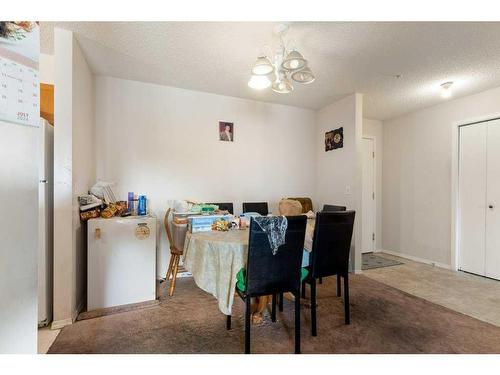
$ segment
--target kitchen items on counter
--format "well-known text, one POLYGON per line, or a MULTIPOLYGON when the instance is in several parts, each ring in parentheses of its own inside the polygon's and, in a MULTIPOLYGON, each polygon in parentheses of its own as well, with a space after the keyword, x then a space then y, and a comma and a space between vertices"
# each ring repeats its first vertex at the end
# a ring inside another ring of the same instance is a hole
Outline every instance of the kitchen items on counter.
POLYGON ((113 217, 132 216, 138 215, 141 216, 147 215, 147 200, 145 195, 139 195, 139 199, 135 198, 133 191, 128 193, 128 201, 118 201, 112 188, 115 184, 110 182, 98 181, 90 190, 89 194, 81 195, 78 199, 80 206, 80 219, 84 222, 92 218, 96 218, 100 217, 108 219, 113 217), (138 202, 136 210, 134 206, 135 201, 138 202))

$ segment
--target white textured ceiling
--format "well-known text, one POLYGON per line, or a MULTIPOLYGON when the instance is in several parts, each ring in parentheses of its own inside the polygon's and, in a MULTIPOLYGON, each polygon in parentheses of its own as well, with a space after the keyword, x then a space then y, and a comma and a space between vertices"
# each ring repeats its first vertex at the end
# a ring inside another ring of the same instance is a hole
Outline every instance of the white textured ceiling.
POLYGON ((292 22, 288 36, 309 61, 317 79, 310 85, 295 84, 296 91, 285 96, 270 91, 254 91, 247 86, 251 66, 264 45, 277 45, 277 38, 273 33, 273 27, 278 23, 252 22, 64 22, 51 23, 43 22, 41 26, 41 50, 45 53, 53 53, 53 26, 75 31, 93 73, 238 97, 254 99, 314 109, 318 109, 346 95, 356 92, 364 93, 364 116, 384 120, 442 102, 439 93, 439 84, 450 80, 455 82, 453 88, 454 98, 500 86, 500 23, 444 22, 292 22), (393 76, 403 75, 398 79, 393 76))

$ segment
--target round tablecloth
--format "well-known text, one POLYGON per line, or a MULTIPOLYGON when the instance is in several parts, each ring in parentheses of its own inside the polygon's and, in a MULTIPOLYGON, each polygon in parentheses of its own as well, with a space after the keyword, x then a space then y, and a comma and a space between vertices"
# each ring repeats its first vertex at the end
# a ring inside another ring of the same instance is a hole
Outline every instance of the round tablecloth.
MULTIPOLYGON (((219 308, 225 315, 230 315, 233 302, 236 283, 236 275, 241 268, 245 266, 247 258, 249 230, 233 230, 226 232, 215 231, 192 233, 187 232, 184 247, 184 254, 183 259, 184 267, 191 273, 198 287, 211 294, 217 299, 219 308)), ((310 251, 312 247, 312 240, 314 228, 314 220, 308 220, 306 231, 304 247, 306 251, 310 251)))

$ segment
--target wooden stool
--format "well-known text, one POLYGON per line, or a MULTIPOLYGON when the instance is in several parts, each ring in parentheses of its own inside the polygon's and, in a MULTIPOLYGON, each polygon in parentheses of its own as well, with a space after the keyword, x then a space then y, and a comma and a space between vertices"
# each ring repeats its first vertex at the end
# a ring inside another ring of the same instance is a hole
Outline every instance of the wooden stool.
POLYGON ((179 265, 180 259, 183 253, 183 249, 178 249, 175 245, 171 231, 169 223, 169 217, 172 210, 169 208, 165 214, 164 223, 165 228, 167 235, 168 240, 170 244, 170 252, 171 256, 168 268, 166 275, 166 281, 170 280, 169 292, 169 296, 173 295, 175 287, 177 275, 179 270, 179 265))

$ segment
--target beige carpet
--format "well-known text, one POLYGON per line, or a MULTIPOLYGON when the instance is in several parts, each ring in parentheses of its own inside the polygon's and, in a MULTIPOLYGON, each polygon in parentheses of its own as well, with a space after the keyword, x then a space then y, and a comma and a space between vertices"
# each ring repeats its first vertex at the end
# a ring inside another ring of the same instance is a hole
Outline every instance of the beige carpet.
MULTIPOLYGON (((318 337, 310 337, 310 309, 302 306, 302 353, 500 353, 500 328, 410 295, 361 275, 351 275, 351 325, 347 326, 343 323, 343 300, 336 297, 335 277, 328 278, 318 288, 318 337)), ((131 311, 80 321, 63 329, 50 349, 48 353, 242 353, 244 349, 243 301, 236 297, 233 315, 233 328, 230 332, 225 330, 225 316, 220 313, 213 297, 196 287, 192 279, 179 279, 174 297, 167 297, 166 285, 162 284, 160 305, 141 310, 131 311)), ((252 326, 252 353, 293 353, 293 304, 285 300, 284 313, 278 313, 278 322, 272 323, 268 316, 261 326, 252 326)))

